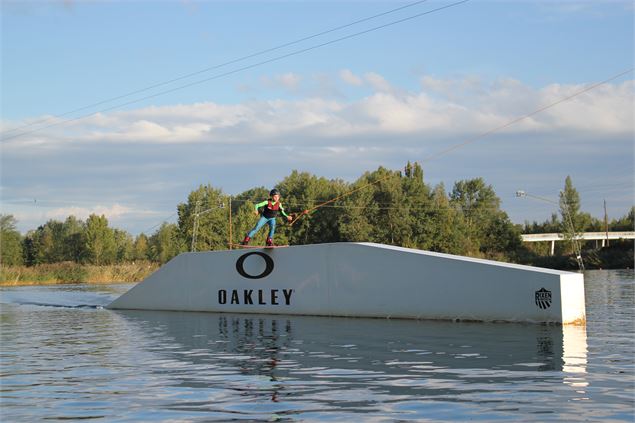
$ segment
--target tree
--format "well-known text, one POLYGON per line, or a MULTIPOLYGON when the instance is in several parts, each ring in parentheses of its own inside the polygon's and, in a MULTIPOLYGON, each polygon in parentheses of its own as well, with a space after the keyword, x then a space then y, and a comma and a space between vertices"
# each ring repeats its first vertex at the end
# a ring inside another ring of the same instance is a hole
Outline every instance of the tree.
POLYGON ((128 232, 114 228, 113 233, 115 242, 116 256, 116 263, 122 263, 127 262, 133 259, 134 251, 134 246, 132 236, 128 232))
POLYGON ((635 231, 635 206, 632 206, 628 214, 616 220, 612 220, 609 226, 612 231, 635 231))
POLYGON ((86 253, 85 246, 83 238, 83 234, 85 230, 85 226, 84 222, 71 215, 65 221, 62 226, 63 250, 64 261, 73 261, 78 263, 81 262, 86 253))
POLYGON ((23 264, 23 259, 22 236, 16 228, 17 221, 13 215, 6 215, 0 214, 0 264, 9 266, 14 265, 19 265, 23 264))
POLYGON ((401 180, 402 184, 403 199, 401 205, 404 209, 403 219, 408 228, 408 232, 404 234, 403 246, 426 249, 431 246, 430 234, 432 230, 433 212, 432 214, 433 202, 430 188, 425 184, 423 170, 421 166, 416 162, 412 164, 408 162, 404 170, 404 176, 401 180))
POLYGON ((35 264, 60 262, 65 260, 65 245, 63 236, 64 228, 63 223, 55 220, 50 220, 43 225, 39 226, 36 230, 28 232, 25 239, 24 246, 26 261, 27 265, 35 264))
POLYGON ((193 238, 196 237, 194 244, 194 250, 199 251, 226 249, 228 241, 229 217, 229 197, 210 185, 202 186, 189 194, 187 203, 182 203, 177 206, 178 212, 178 233, 181 238, 181 243, 191 247, 193 238))
POLYGON ((403 196, 401 176, 400 172, 391 171, 380 166, 376 171, 364 173, 348 190, 351 194, 345 197, 343 203, 344 207, 339 218, 341 239, 351 241, 360 241, 375 242, 399 245, 409 239, 410 232, 407 228, 408 224, 408 212, 402 205, 403 196))
MULTIPOLYGON (((330 181, 325 178, 320 178, 307 172, 299 172, 295 169, 291 174, 282 180, 277 186, 281 191, 283 204, 287 213, 300 213, 304 210, 309 210, 316 206, 337 198, 345 189, 346 184, 339 180, 330 181)), ((329 203, 306 216, 302 216, 292 225, 284 224, 275 232, 279 234, 279 243, 283 243, 285 238, 293 244, 324 243, 341 241, 341 237, 338 225, 338 220, 343 211, 336 203, 329 203)))
POLYGON ((579 255, 579 245, 576 240, 579 236, 585 230, 584 219, 580 212, 580 197, 578 192, 573 186, 571 176, 566 176, 564 190, 560 192, 559 199, 560 212, 562 219, 562 232, 569 250, 572 250, 579 255))
POLYGON ((108 227, 108 219, 103 215, 99 216, 91 214, 87 220, 83 236, 86 249, 86 261, 91 264, 101 265, 113 263, 116 259, 117 252, 114 231, 108 227))
POLYGON ((425 247, 434 251, 460 255, 465 254, 468 248, 468 244, 465 235, 466 230, 463 216, 456 208, 451 205, 450 200, 446 194, 444 185, 441 183, 435 187, 432 197, 432 203, 429 211, 430 221, 426 231, 428 240, 425 247))
POLYGON ((137 236, 134 242, 132 257, 133 260, 149 260, 149 245, 148 238, 145 234, 141 233, 141 234, 137 236))
POLYGON ((465 234, 468 245, 468 253, 477 255, 481 248, 481 242, 488 229, 491 225, 491 220, 495 218, 500 209, 500 200, 496 195, 491 185, 487 185, 481 177, 469 180, 463 180, 456 182, 450 195, 451 203, 463 216, 466 230, 465 234))
POLYGON ((179 227, 175 224, 171 224, 164 222, 156 232, 149 238, 150 256, 151 260, 162 263, 165 263, 182 252, 187 251, 179 232, 179 227))
POLYGON ((485 254, 487 258, 493 258, 501 260, 510 259, 516 259, 522 247, 522 242, 520 228, 513 224, 507 215, 504 211, 500 210, 496 212, 493 212, 491 217, 488 221, 480 241, 480 251, 485 254))
POLYGON ((361 178, 348 188, 356 191, 349 196, 345 197, 342 202, 342 212, 338 220, 339 233, 343 241, 358 242, 370 241, 373 235, 374 228, 369 219, 369 212, 378 207, 373 201, 373 190, 364 188, 369 182, 365 179, 361 178))
POLYGON ((579 217, 580 209, 580 197, 578 192, 573 186, 572 181, 570 176, 566 176, 564 190, 560 192, 559 199, 560 212, 561 214, 563 223, 565 227, 564 231, 575 232, 582 231, 583 229, 579 223, 580 215, 579 217), (568 229, 566 225, 570 225, 568 229))

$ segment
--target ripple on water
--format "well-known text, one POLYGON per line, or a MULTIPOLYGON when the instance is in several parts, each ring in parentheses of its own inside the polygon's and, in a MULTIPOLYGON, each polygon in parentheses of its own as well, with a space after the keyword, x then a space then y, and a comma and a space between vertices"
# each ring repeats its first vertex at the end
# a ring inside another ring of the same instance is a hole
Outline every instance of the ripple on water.
POLYGON ((581 416, 590 421, 633 421, 635 373, 633 272, 586 272, 587 328, 507 324, 487 324, 368 319, 352 319, 166 312, 112 311, 101 308, 119 294, 122 288, 73 286, 2 289, 0 313, 2 421, 34 421, 46 419, 95 419, 131 421, 226 421, 236 419, 258 420, 403 421, 512 420, 516 421, 579 420, 581 416))

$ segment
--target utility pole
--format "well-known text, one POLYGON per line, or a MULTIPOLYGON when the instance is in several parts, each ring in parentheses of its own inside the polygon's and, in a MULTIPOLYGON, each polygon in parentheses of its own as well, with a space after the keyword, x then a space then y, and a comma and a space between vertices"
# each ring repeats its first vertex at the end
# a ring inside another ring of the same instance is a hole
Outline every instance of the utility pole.
POLYGON ((604 198, 604 219, 606 238, 606 244, 607 248, 609 246, 608 227, 608 219, 607 210, 606 201, 604 198))
POLYGON ((229 241, 228 246, 231 251, 232 248, 232 207, 231 194, 229 197, 229 241))
POLYGON ((191 246, 191 250, 189 250, 193 252, 196 251, 197 237, 198 227, 199 223, 198 218, 199 220, 199 212, 201 201, 200 199, 197 199, 195 207, 194 218, 193 226, 193 230, 191 246))
MULTIPOLYGON (((565 201, 563 202, 564 206, 563 224, 569 223, 572 236, 571 242, 572 242, 574 248, 574 252, 576 256, 576 260, 581 271, 585 270, 583 261, 581 253, 581 248, 578 242, 575 230, 568 203, 565 201)), ((516 197, 529 197, 537 199, 557 205, 560 204, 551 200, 541 197, 534 195, 529 194, 524 191, 516 191, 516 197)))

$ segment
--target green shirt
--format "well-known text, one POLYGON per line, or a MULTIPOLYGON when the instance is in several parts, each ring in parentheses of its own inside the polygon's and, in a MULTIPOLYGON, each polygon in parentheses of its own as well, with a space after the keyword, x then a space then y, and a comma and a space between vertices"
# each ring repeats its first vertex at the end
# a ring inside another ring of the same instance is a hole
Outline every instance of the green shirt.
MULTIPOLYGON (((259 208, 268 206, 267 205, 270 200, 265 200, 255 205, 255 209, 257 212, 259 208)), ((286 217, 288 217, 288 215, 286 214, 282 205, 280 201, 279 204, 279 209, 282 215, 286 217)))

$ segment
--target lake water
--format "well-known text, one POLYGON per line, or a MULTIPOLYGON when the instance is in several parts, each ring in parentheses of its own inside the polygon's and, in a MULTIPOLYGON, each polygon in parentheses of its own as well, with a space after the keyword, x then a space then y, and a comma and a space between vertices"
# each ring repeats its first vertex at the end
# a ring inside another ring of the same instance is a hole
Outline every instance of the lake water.
POLYGON ((0 419, 4 422, 54 420, 155 421, 436 421, 635 421, 635 287, 633 271, 586 271, 587 327, 338 318, 108 310, 102 308, 131 285, 87 285, 5 288, 0 291, 1 331, 0 419))

